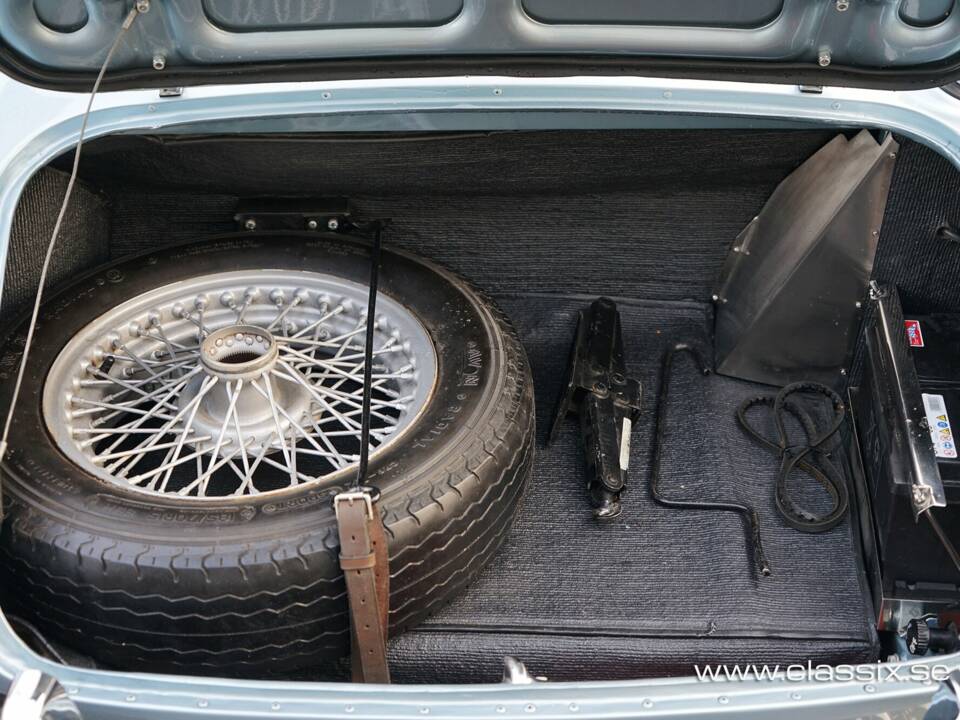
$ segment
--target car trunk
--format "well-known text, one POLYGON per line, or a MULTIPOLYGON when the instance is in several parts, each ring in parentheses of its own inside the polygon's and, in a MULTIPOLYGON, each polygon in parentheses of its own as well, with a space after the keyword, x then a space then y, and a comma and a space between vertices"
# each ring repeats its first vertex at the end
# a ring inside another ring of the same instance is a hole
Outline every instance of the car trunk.
MULTIPOLYGON (((678 360, 671 385, 662 485, 671 496, 742 502, 757 508, 772 575, 756 577, 736 514, 659 507, 650 496, 649 482, 661 357, 674 342, 694 343, 712 355, 715 288, 734 239, 757 214, 780 182, 835 135, 833 131, 650 130, 387 135, 113 136, 86 145, 77 189, 53 262, 56 283, 106 261, 240 230, 235 215, 255 198, 347 198, 357 219, 389 219, 387 242, 453 268, 494 298, 518 328, 534 373, 539 441, 532 481, 515 525, 491 565, 449 606, 390 644, 393 675, 400 682, 492 682, 499 679, 505 654, 552 680, 616 679, 689 674, 694 665, 709 663, 844 663, 876 661, 881 653, 861 545, 858 507, 837 527, 823 534, 801 533, 786 525, 775 509, 772 488, 778 460, 739 429, 734 414, 741 401, 771 388, 730 377, 700 375, 692 363, 678 360), (601 294, 615 299, 620 309, 628 371, 644 384, 643 413, 635 424, 623 516, 600 525, 590 515, 583 487, 583 460, 578 425, 571 419, 551 445, 544 447, 579 311, 601 294)), ((960 176, 941 156, 911 141, 901 139, 874 266, 873 277, 898 286, 907 312, 960 311, 960 248, 937 235, 941 225, 960 220, 960 176)), ((2 301, 5 321, 17 316, 32 297, 41 255, 66 184, 67 158, 38 173, 25 190, 15 221, 2 301)), ((854 362, 841 385, 859 383, 862 362, 859 338, 854 362)), ((306 672, 303 677, 341 677, 343 667, 306 672)), ((72 650, 68 660, 85 662, 72 650)))

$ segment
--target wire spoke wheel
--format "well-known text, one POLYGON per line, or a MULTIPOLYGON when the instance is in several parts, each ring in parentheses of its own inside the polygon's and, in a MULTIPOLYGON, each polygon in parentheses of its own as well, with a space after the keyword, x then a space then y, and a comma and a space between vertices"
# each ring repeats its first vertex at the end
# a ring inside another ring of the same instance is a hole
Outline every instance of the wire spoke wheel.
MULTIPOLYGON (((258 495, 310 484, 332 484, 359 461, 367 287, 335 277, 311 272, 252 270, 203 276, 152 290, 97 318, 67 343, 50 368, 43 394, 43 417, 60 450, 96 477, 145 493, 204 499, 258 495)), ((403 306, 384 295, 379 296, 373 353, 370 449, 371 457, 398 439, 427 403, 436 378, 437 361, 432 341, 420 322, 403 306)))

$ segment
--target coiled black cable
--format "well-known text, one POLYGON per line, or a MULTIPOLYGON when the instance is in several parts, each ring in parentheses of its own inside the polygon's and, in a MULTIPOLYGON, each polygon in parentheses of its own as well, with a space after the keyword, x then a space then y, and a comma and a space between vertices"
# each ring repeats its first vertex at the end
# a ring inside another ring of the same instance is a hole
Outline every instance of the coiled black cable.
POLYGON ((747 435, 780 459, 775 484, 775 505, 787 524, 801 532, 820 533, 831 529, 840 523, 848 510, 849 498, 844 474, 834 463, 826 447, 829 441, 840 430, 846 415, 845 405, 839 395, 829 387, 815 382, 798 382, 786 386, 775 396, 758 396, 745 400, 737 410, 737 419, 747 435), (795 502, 789 493, 788 480, 795 471, 802 471, 818 482, 831 498, 831 509, 825 513, 814 513, 795 502), (817 395, 827 398, 831 404, 832 418, 822 430, 811 413, 798 402, 797 395, 817 395), (774 440, 766 436, 749 421, 748 412, 755 407, 771 407, 778 437, 774 440), (791 445, 786 424, 787 415, 796 419, 806 435, 806 443, 791 445))

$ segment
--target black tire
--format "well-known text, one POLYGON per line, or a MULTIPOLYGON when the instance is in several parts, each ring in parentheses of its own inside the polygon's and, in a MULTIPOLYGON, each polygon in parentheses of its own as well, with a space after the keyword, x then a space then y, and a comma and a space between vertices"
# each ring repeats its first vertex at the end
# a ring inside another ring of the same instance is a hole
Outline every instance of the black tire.
MULTIPOLYGON (((348 647, 345 589, 337 560, 338 544, 329 491, 307 488, 275 500, 256 496, 214 503, 136 494, 87 474, 60 454, 46 430, 40 409, 43 381, 57 353, 86 323, 125 300, 166 283, 206 273, 251 268, 317 268, 365 284, 369 273, 368 245, 342 236, 292 235, 234 237, 169 250, 99 269, 46 303, 27 370, 3 474, 6 511, 0 555, 8 611, 29 619, 51 637, 88 654, 109 668, 263 677, 343 656, 348 647)), ((439 376, 432 400, 404 441, 388 447, 371 461, 371 475, 382 491, 381 509, 391 547, 391 633, 403 632, 454 596, 497 551, 511 523, 531 469, 534 425, 532 382, 524 352, 504 315, 456 275, 398 251, 384 251, 380 290, 412 310, 436 344, 439 376)), ((17 334, 3 350, 3 388, 8 397, 23 335, 17 334)))

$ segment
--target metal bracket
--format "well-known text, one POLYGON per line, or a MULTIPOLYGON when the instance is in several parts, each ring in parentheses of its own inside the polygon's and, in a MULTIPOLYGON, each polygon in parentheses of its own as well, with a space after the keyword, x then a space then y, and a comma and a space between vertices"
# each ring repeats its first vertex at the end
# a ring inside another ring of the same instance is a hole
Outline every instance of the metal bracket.
POLYGON ((872 329, 874 342, 868 344, 868 351, 879 355, 875 364, 884 377, 878 379, 888 390, 891 401, 889 410, 897 420, 897 424, 904 431, 894 433, 894 451, 902 456, 899 466, 909 468, 910 497, 915 519, 930 508, 946 506, 946 500, 922 400, 920 384, 907 344, 904 317, 896 288, 883 286, 873 282, 870 287, 870 298, 876 309, 876 320, 872 329))
POLYGON ((323 198, 319 199, 299 198, 285 199, 263 198, 242 200, 234 216, 238 229, 251 232, 302 231, 344 232, 353 227, 351 220, 351 209, 346 198, 323 198))
POLYGON ((587 466, 587 488, 596 519, 612 519, 621 513, 620 495, 626 484, 632 425, 641 410, 641 383, 626 376, 620 317, 614 301, 600 297, 586 311, 580 311, 570 363, 561 396, 556 409, 548 444, 554 440, 565 417, 572 412, 580 416, 587 466))

